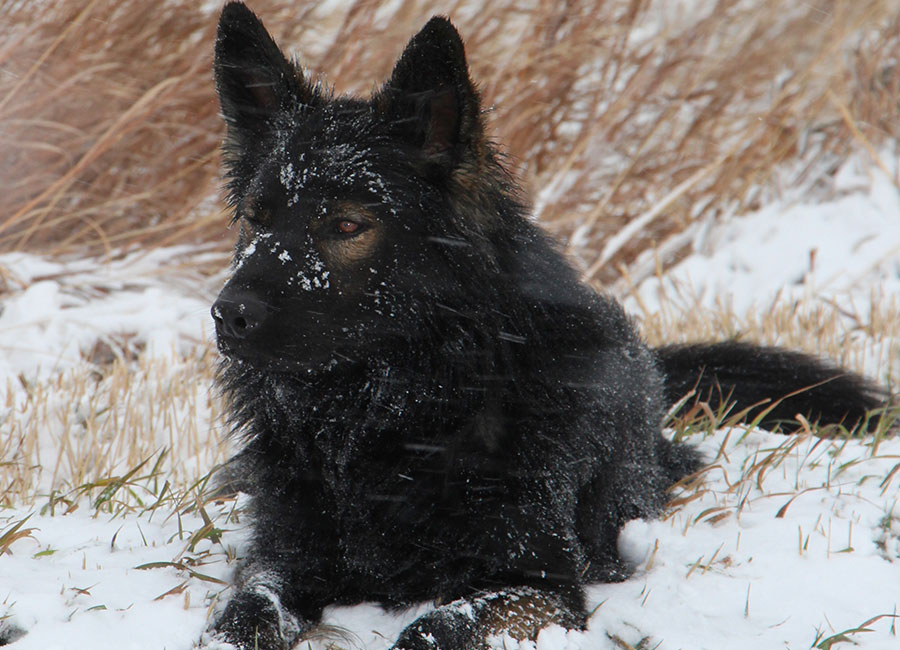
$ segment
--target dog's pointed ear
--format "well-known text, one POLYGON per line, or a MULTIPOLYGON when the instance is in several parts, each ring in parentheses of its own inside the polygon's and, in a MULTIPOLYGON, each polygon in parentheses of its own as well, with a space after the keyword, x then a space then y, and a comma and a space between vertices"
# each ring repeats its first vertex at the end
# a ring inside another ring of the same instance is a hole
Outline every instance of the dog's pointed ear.
POLYGON ((228 128, 228 140, 237 145, 247 145, 264 135, 275 117, 300 103, 309 103, 314 92, 295 65, 287 60, 257 16, 241 2, 232 2, 224 6, 218 25, 214 66, 216 85, 222 112, 228 128))
POLYGON ((468 156, 477 154, 483 135, 478 94, 469 76, 463 43, 457 31, 447 18, 435 16, 411 40, 399 58, 390 77, 379 94, 375 104, 403 139, 421 150, 428 161, 450 172, 468 156))

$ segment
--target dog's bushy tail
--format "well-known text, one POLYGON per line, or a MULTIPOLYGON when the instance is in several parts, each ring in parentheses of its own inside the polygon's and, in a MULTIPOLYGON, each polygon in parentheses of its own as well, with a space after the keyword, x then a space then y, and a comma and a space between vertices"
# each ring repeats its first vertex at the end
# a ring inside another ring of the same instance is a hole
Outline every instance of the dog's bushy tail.
POLYGON ((715 414, 729 404, 728 413, 732 415, 746 411, 739 421, 751 422, 760 417, 756 425, 769 430, 795 430, 799 425, 796 415, 801 414, 810 422, 822 425, 841 424, 847 428, 874 428, 879 417, 870 417, 871 411, 887 406, 888 391, 859 375, 812 356, 775 347, 767 347, 739 342, 723 342, 662 346, 654 351, 665 377, 665 396, 667 407, 671 408, 690 394, 678 411, 689 408, 696 402, 707 402, 715 414))

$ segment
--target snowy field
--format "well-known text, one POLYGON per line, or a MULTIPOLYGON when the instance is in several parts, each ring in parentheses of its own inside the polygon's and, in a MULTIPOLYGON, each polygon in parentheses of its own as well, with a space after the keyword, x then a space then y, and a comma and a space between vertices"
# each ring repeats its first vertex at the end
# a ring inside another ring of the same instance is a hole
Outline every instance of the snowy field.
MULTIPOLYGON (((209 386, 214 359, 208 307, 225 275, 207 278, 181 270, 186 255, 219 255, 184 248, 162 250, 106 263, 87 260, 53 261, 20 254, 0 255, 0 277, 7 290, 0 315, 0 462, 8 506, 0 513, 0 630, 26 632, 9 646, 17 650, 188 650, 200 635, 212 610, 231 594, 227 584, 247 533, 240 503, 212 501, 203 495, 203 476, 227 456, 218 404, 209 386), (137 432, 123 444, 120 431, 137 432), (117 368, 132 368, 127 379, 117 368)), ((637 569, 626 583, 591 587, 588 594, 595 611, 585 632, 548 628, 537 638, 537 650, 836 648, 896 648, 900 591, 900 440, 895 436, 842 440, 782 436, 740 428, 690 437, 710 461, 701 481, 678 492, 665 520, 631 522, 620 537, 621 548, 637 569)), ((814 199, 788 193, 758 211, 698 230, 692 254, 662 278, 647 278, 625 304, 640 317, 690 296, 711 309, 729 304, 735 314, 771 309, 774 301, 839 306, 857 365, 878 380, 898 382, 898 342, 859 321, 895 301, 900 285, 900 197, 895 155, 884 154, 880 167, 864 156, 846 163, 828 194, 814 199)), ((393 637, 423 609, 393 616, 365 605, 328 610, 329 640, 309 642, 310 648, 388 648, 393 637)), ((533 643, 498 637, 494 647, 532 649, 533 643)))

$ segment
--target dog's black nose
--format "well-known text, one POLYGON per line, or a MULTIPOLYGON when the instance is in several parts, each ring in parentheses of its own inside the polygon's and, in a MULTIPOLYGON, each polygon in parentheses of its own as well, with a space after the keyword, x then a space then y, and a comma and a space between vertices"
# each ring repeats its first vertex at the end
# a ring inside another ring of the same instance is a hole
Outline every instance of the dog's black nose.
POLYGON ((252 294, 245 293, 236 295, 220 295, 211 308, 211 314, 215 322, 217 335, 235 339, 243 339, 260 326, 265 321, 267 314, 266 305, 252 294))

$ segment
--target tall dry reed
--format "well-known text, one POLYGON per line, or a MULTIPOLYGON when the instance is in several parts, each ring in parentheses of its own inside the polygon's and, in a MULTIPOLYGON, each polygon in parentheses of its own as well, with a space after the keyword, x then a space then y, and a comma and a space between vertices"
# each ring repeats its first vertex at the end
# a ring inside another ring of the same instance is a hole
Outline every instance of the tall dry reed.
MULTIPOLYGON (((482 88, 493 131, 533 197, 540 221, 566 242, 592 281, 608 281, 650 244, 661 244, 664 265, 681 255, 692 222, 753 206, 763 192, 772 190, 773 171, 783 161, 798 160, 796 183, 833 171, 832 161, 853 145, 877 152, 880 141, 897 136, 900 101, 900 9, 893 0, 787 2, 732 0, 688 4, 688 13, 675 10, 679 3, 643 0, 556 0, 439 3, 410 0, 388 3, 352 0, 325 12, 314 0, 259 0, 251 3, 277 37, 314 74, 324 73, 340 92, 367 92, 386 77, 403 43, 433 12, 449 13, 466 38, 473 73, 482 88)), ((51 253, 99 254, 186 241, 229 242, 218 198, 218 147, 222 133, 210 70, 216 11, 186 0, 71 0, 64 3, 0 2, 0 190, 0 250, 25 249, 51 253)))

